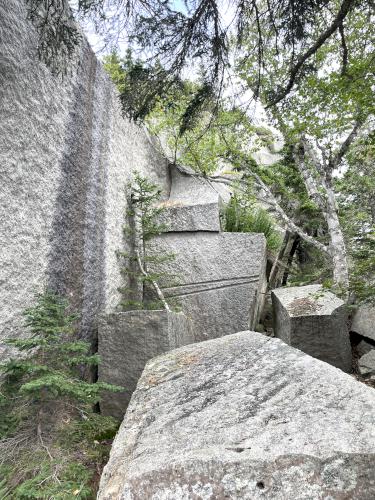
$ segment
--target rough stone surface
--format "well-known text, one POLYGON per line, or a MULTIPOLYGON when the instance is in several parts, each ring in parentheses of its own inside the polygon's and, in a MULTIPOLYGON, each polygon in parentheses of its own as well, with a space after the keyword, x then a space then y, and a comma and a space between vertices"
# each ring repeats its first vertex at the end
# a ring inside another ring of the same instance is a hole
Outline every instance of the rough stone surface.
POLYGON ((357 349, 357 353, 360 357, 366 354, 372 350, 375 349, 375 343, 373 344, 369 344, 371 343, 364 341, 366 340, 363 340, 359 342, 356 347, 357 349))
POLYGON ((122 229, 126 202, 124 188, 133 170, 138 169, 169 191, 166 161, 160 156, 143 130, 123 119, 116 91, 85 40, 77 50, 76 57, 65 78, 54 76, 37 58, 37 38, 32 25, 26 18, 25 1, 9 0, 0 3, 0 202, 1 292, 0 338, 22 335, 21 311, 32 303, 35 293, 47 285, 67 294, 81 314, 81 329, 83 337, 92 338, 96 327, 96 313, 104 309, 108 311, 119 302, 118 288, 122 283, 119 263, 114 252, 124 246, 122 229))
POLYGON ((113 446, 109 462, 104 470, 98 500, 213 500, 226 498, 240 500, 268 499, 273 500, 369 500, 375 497, 375 391, 339 370, 281 342, 253 332, 244 332, 175 350, 150 361, 145 368, 113 446))
POLYGON ((367 306, 362 306, 361 305, 354 316, 353 321, 351 327, 351 331, 352 331, 365 337, 375 341, 375 307, 367 306))
POLYGON ((120 393, 108 393, 104 395, 101 404, 101 410, 104 414, 122 418, 138 380, 147 361, 160 354, 176 348, 193 342, 191 324, 182 313, 168 313, 164 310, 151 311, 143 310, 107 314, 99 320, 99 353, 101 360, 99 367, 99 380, 124 387, 124 391, 120 393))
POLYGON ((300 287, 280 288, 272 291, 272 299, 274 311, 274 328, 275 336, 281 339, 288 344, 310 355, 348 372, 351 368, 351 349, 348 330, 346 325, 347 317, 345 305, 343 301, 330 292, 324 291, 320 285, 309 285, 300 287))
POLYGON ((159 255, 174 254, 174 260, 168 261, 153 267, 149 264, 149 269, 162 273, 159 283, 167 299, 174 298, 182 310, 192 321, 196 341, 206 340, 254 327, 258 321, 260 307, 266 282, 265 274, 266 256, 266 244, 263 234, 237 233, 218 233, 203 232, 199 233, 166 233, 152 240, 152 253, 159 255))
POLYGON ((220 219, 221 197, 212 185, 205 179, 192 175, 195 173, 189 171, 185 173, 178 169, 173 167, 171 170, 171 186, 170 195, 168 201, 164 203, 164 210, 160 217, 160 222, 166 224, 166 232, 197 231, 212 231, 216 232, 220 231, 220 219))
POLYGON ((369 377, 372 379, 375 379, 375 350, 372 350, 362 356, 358 361, 358 365, 359 371, 360 372, 362 376, 369 377))
POLYGON ((169 200, 164 205, 165 209, 160 215, 157 222, 165 225, 165 232, 182 232, 187 231, 191 232, 196 231, 208 231, 219 232, 220 228, 219 207, 218 203, 212 203, 189 205, 183 205, 175 201, 169 200))

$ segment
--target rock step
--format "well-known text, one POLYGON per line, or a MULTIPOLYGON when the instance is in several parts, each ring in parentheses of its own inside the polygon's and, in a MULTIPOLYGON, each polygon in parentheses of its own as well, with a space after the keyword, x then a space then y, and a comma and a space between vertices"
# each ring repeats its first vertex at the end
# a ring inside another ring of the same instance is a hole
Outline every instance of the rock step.
POLYGON ((114 442, 109 462, 103 472, 98 500, 193 499, 270 499, 274 500, 299 499, 354 499, 369 500, 375 497, 375 391, 340 370, 309 356, 277 339, 272 339, 257 333, 247 331, 177 349, 149 361, 139 381, 122 425, 114 442))
POLYGON ((345 303, 331 292, 323 289, 321 285, 310 285, 306 286, 277 288, 271 291, 274 313, 274 328, 275 336, 292 346, 301 350, 306 353, 341 369, 346 372, 350 372, 352 364, 350 340, 347 325, 347 311, 345 303))

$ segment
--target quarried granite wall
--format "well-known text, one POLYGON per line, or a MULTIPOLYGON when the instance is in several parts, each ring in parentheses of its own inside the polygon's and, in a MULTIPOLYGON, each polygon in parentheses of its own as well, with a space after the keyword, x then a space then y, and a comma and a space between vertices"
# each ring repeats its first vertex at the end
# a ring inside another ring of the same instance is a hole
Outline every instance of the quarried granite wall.
POLYGON ((0 271, 0 356, 1 352, 1 339, 22 334, 21 311, 33 302, 34 294, 47 286, 68 296, 81 314, 81 331, 83 336, 90 339, 95 337, 97 312, 113 310, 119 299, 117 288, 121 283, 120 267, 115 252, 124 247, 122 228, 126 206, 125 187, 133 171, 138 170, 162 186, 168 194, 169 186, 166 162, 141 128, 123 119, 116 91, 84 38, 76 52, 76 56, 64 78, 52 75, 50 71, 37 57, 37 35, 28 18, 24 0, 9 0, 0 3, 0 247, 2 252, 0 271))

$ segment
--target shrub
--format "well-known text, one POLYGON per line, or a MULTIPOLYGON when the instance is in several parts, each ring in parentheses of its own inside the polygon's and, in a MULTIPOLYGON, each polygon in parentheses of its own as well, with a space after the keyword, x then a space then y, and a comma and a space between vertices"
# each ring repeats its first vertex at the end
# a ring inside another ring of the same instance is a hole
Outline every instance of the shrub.
POLYGON ((265 236, 267 243, 267 248, 272 251, 277 251, 281 243, 281 237, 276 228, 275 222, 266 210, 256 205, 253 201, 234 194, 225 209, 223 214, 225 231, 232 232, 244 232, 261 233, 265 236))
POLYGON ((93 439, 91 426, 103 427, 112 434, 116 425, 115 421, 94 413, 94 405, 100 401, 100 395, 103 390, 117 391, 123 388, 104 383, 92 383, 81 378, 80 374, 85 367, 99 364, 98 354, 90 354, 90 344, 76 338, 75 324, 77 317, 69 312, 68 302, 54 293, 47 292, 38 296, 36 305, 24 311, 25 325, 32 334, 27 338, 6 340, 7 344, 17 348, 24 355, 8 360, 0 366, 3 376, 1 387, 0 411, 2 415, 0 430, 0 464, 3 476, 1 486, 11 492, 9 498, 21 499, 36 498, 78 498, 82 499, 93 498, 92 482, 96 472, 106 458, 108 445, 93 439), (82 425, 79 442, 72 442, 77 430, 82 425), (70 443, 61 439, 65 431, 71 436, 70 443))

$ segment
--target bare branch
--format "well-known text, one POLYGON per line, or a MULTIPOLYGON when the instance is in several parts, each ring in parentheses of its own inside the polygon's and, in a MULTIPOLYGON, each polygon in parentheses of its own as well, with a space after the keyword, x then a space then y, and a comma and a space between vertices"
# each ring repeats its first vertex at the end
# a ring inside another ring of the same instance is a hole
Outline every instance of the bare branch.
POLYGON ((266 109, 276 105, 288 95, 292 89, 295 83, 297 77, 304 64, 326 41, 340 26, 354 4, 356 0, 343 0, 339 11, 336 17, 328 29, 323 32, 312 46, 303 54, 299 58, 296 64, 291 69, 289 76, 289 80, 286 86, 277 93, 275 98, 266 106, 266 109))
POLYGON ((341 39, 342 53, 342 63, 341 76, 343 76, 346 74, 346 70, 348 62, 348 47, 347 47, 343 23, 341 22, 339 26, 339 31, 341 39))
POLYGON ((357 136, 359 132, 365 121, 362 117, 356 120, 353 128, 347 137, 341 145, 339 149, 334 157, 329 160, 328 166, 329 172, 331 172, 338 167, 349 148, 354 140, 357 136))
MULTIPOLYGON (((267 197, 267 203, 273 210, 284 224, 287 229, 292 233, 298 234, 301 238, 321 251, 328 256, 330 255, 328 247, 306 233, 292 221, 292 220, 285 212, 279 204, 271 191, 261 179, 258 175, 252 172, 250 174, 256 181, 259 186, 265 193, 267 197)), ((210 181, 229 185, 233 187, 234 185, 233 181, 223 176, 212 176, 207 178, 210 181)))
POLYGON ((318 189, 318 185, 324 185, 324 179, 322 175, 322 167, 311 145, 304 135, 302 135, 298 147, 294 147, 294 158, 299 171, 304 181, 305 186, 310 197, 321 209, 324 209, 325 203, 324 199, 318 189), (319 175, 319 181, 317 182, 313 175, 310 167, 307 162, 308 159, 315 169, 315 175, 319 175))
POLYGON ((170 308, 166 300, 165 299, 164 295, 160 288, 156 282, 150 278, 150 276, 144 268, 144 267, 141 260, 140 255, 138 250, 135 251, 138 265, 141 272, 144 276, 148 278, 155 290, 158 297, 163 304, 164 307, 167 312, 171 312, 170 308))

